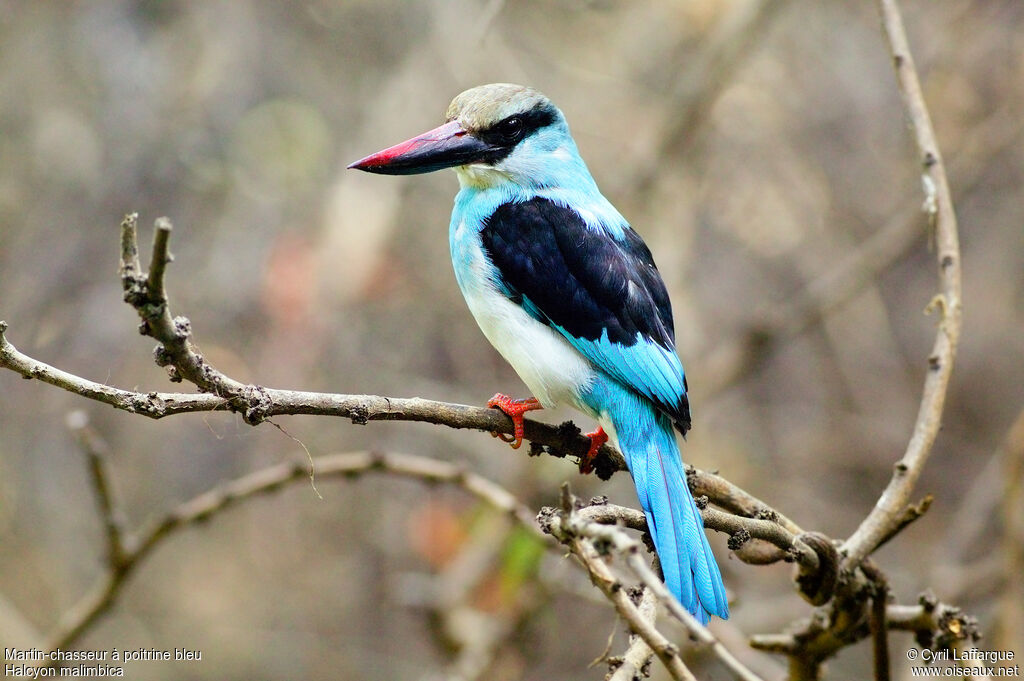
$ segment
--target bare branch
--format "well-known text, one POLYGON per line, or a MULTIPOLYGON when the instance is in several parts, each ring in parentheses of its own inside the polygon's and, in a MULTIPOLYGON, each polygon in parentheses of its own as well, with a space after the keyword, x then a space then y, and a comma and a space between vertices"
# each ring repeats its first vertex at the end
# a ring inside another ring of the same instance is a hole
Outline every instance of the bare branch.
MULTIPOLYGON (((633 681, 640 678, 649 676, 647 670, 655 653, 641 635, 635 634, 630 636, 630 645, 619 661, 618 665, 607 681, 633 681)), ((657 612, 657 602, 655 597, 649 589, 642 589, 637 609, 642 617, 653 624, 656 620, 657 612)))
POLYGON ((165 217, 156 220, 150 271, 147 277, 139 270, 136 214, 129 214, 122 222, 122 257, 121 270, 125 301, 135 308, 141 319, 140 332, 158 340, 161 344, 156 353, 157 364, 167 368, 172 381, 188 380, 205 392, 229 398, 245 398, 234 405, 248 422, 258 423, 265 417, 258 408, 259 396, 254 390, 255 386, 248 386, 228 377, 209 365, 191 342, 191 323, 186 317, 172 317, 164 283, 165 266, 172 260, 169 250, 169 240, 172 229, 170 221, 165 217))
POLYGON ((87 457, 91 482, 96 495, 99 513, 106 534, 107 563, 112 572, 120 572, 125 562, 123 516, 112 487, 107 461, 110 453, 109 447, 100 435, 89 425, 87 416, 84 411, 77 410, 68 415, 67 421, 68 427, 76 436, 87 457))
MULTIPOLYGON (((91 381, 59 369, 21 353, 6 338, 7 323, 0 321, 0 366, 14 371, 27 379, 36 379, 87 398, 101 402, 122 410, 156 419, 177 414, 245 409, 253 415, 259 398, 259 417, 263 419, 279 415, 309 414, 347 418, 360 425, 373 421, 407 421, 424 422, 456 428, 512 433, 512 425, 508 417, 498 410, 422 399, 312 392, 245 386, 243 396, 234 400, 208 393, 199 394, 154 392, 144 393, 120 389, 91 381)), ((581 435, 581 430, 569 421, 558 426, 526 420, 526 437, 542 449, 530 453, 546 452, 552 455, 582 457, 589 447, 589 439, 581 435)), ((619 470, 627 470, 621 454, 605 444, 598 454, 598 468, 606 477, 619 470)))
POLYGON ((962 640, 974 642, 980 638, 977 620, 963 613, 960 608, 941 602, 931 592, 926 592, 919 597, 919 603, 915 605, 888 605, 886 609, 886 621, 889 629, 914 632, 916 641, 920 646, 936 649, 947 649, 956 641, 962 640))
POLYGON ((25 355, 17 350, 6 338, 4 333, 8 327, 6 322, 0 321, 0 366, 14 371, 27 379, 36 379, 84 397, 107 404, 130 413, 141 414, 155 419, 181 413, 203 412, 226 409, 228 405, 225 399, 213 395, 157 392, 141 393, 119 389, 82 378, 25 355))
POLYGON ((926 513, 931 506, 934 498, 931 494, 926 494, 920 501, 915 504, 910 504, 904 508, 902 515, 898 518, 888 533, 879 540, 876 550, 887 543, 904 529, 926 513))
MULTIPOLYGON (((700 644, 710 649, 735 678, 745 681, 763 681, 734 657, 717 638, 680 604, 670 593, 664 583, 642 557, 643 549, 641 543, 631 537, 620 528, 594 522, 586 517, 586 513, 576 508, 575 500, 563 486, 563 507, 560 511, 552 508, 543 509, 538 519, 542 529, 570 547, 575 555, 579 556, 592 576, 592 580, 610 599, 624 618, 623 610, 629 608, 619 603, 623 590, 617 579, 611 576, 611 582, 606 583, 601 579, 595 579, 593 569, 585 557, 594 558, 605 552, 612 551, 623 557, 630 569, 676 619, 683 623, 691 637, 700 644)), ((678 653, 670 649, 662 650, 656 637, 645 635, 643 630, 637 630, 667 667, 678 653)), ((631 619, 626 619, 630 626, 635 625, 631 619)))
POLYGON ((900 521, 910 500, 914 486, 930 454, 939 429, 946 395, 960 334, 962 313, 960 253, 956 218, 941 153, 938 148, 899 10, 895 0, 879 0, 883 29, 891 52, 905 111, 910 121, 919 152, 925 196, 924 210, 935 230, 941 292, 934 298, 930 307, 941 315, 934 345, 928 360, 928 368, 920 407, 912 436, 901 460, 896 464, 893 476, 874 508, 843 546, 847 566, 856 565, 872 552, 900 521))
MULTIPOLYGON (((599 553, 592 544, 562 528, 552 530, 553 526, 545 527, 545 531, 553 530, 551 534, 567 545, 588 572, 592 582, 609 600, 631 631, 641 638, 661 661, 674 679, 688 681, 697 681, 681 660, 678 647, 671 643, 654 625, 652 620, 644 616, 630 597, 627 589, 601 558, 599 553)), ((543 525, 546 520, 544 509, 540 521, 543 525)))
POLYGON ((691 466, 687 466, 687 482, 695 497, 707 496, 718 505, 731 512, 742 516, 769 520, 781 526, 794 535, 804 532, 800 526, 764 502, 715 473, 703 472, 691 466))
POLYGON ((873 587, 871 597, 870 626, 873 650, 874 676, 874 681, 890 681, 891 676, 888 643, 887 602, 889 595, 889 587, 885 576, 872 564, 865 562, 862 567, 871 579, 873 587))
MULTIPOLYGON (((888 604, 885 609, 885 625, 888 630, 908 631, 915 633, 918 645, 929 648, 944 649, 957 640, 975 641, 980 636, 976 619, 964 614, 959 608, 939 601, 929 593, 920 596, 920 603, 916 605, 888 604)), ((802 640, 806 632, 813 628, 809 621, 798 631, 779 634, 755 635, 751 641, 753 647, 760 650, 798 657, 806 650, 807 641, 802 640)), ((817 665, 821 662, 818 657, 802 656, 803 661, 817 665)))
POLYGON ((662 662, 672 677, 680 681, 697 681, 682 661, 678 648, 656 629, 652 621, 646 618, 629 596, 629 592, 600 557, 593 545, 580 539, 573 539, 570 544, 570 548, 587 570, 593 582, 612 603, 616 610, 632 631, 639 636, 662 662))
MULTIPOLYGON (((65 648, 73 644, 96 619, 108 611, 134 571, 151 552, 177 531, 206 520, 234 505, 279 490, 292 483, 305 481, 309 476, 306 462, 280 464, 257 471, 214 488, 177 506, 126 542, 118 570, 110 569, 82 599, 62 616, 61 621, 49 638, 47 649, 65 648)), ((532 511, 517 500, 515 496, 494 482, 451 464, 419 456, 368 452, 321 456, 313 459, 318 478, 349 478, 371 472, 381 472, 428 482, 455 485, 500 511, 544 541, 550 543, 550 538, 540 532, 535 524, 532 511)))
POLYGON ((169 251, 169 240, 172 229, 172 225, 169 219, 165 217, 156 219, 154 234, 151 261, 149 274, 146 282, 148 291, 153 298, 166 302, 167 298, 164 289, 164 276, 166 265, 173 261, 173 257, 169 251))

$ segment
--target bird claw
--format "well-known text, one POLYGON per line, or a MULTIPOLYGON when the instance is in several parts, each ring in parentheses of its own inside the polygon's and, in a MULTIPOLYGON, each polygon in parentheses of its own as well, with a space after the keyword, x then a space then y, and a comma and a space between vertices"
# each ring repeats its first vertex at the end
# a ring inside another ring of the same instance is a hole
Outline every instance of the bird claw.
MULTIPOLYGON (((499 439, 507 443, 512 443, 515 441, 515 437, 509 434, 501 433, 495 431, 490 433, 492 437, 499 439)), ((517 448, 514 444, 513 448, 517 448)))
POLYGON ((513 449, 517 449, 521 447, 524 435, 524 428, 523 415, 529 411, 543 409, 539 401, 533 397, 522 400, 516 400, 502 393, 496 393, 487 403, 487 407, 500 409, 504 413, 512 420, 515 434, 511 435, 495 432, 491 432, 492 436, 510 444, 513 449))
POLYGON ((608 436, 600 425, 597 429, 584 435, 590 439, 590 445, 587 452, 580 462, 580 471, 584 474, 590 474, 593 470, 593 462, 601 446, 608 442, 608 436))

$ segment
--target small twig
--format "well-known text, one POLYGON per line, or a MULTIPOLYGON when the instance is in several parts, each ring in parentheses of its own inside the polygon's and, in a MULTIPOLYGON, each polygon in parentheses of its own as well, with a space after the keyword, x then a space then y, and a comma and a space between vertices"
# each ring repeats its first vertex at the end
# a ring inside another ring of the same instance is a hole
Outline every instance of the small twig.
POLYGON ((166 265, 173 261, 173 257, 169 251, 169 239, 173 228, 169 218, 161 217, 155 221, 155 225, 150 269, 147 281, 147 286, 149 293, 155 300, 167 301, 164 285, 164 277, 166 265))
POLYGON ((121 249, 120 268, 119 272, 123 283, 123 288, 128 289, 130 284, 136 283, 142 277, 142 270, 138 251, 136 234, 138 213, 126 214, 121 222, 120 241, 121 249))
MULTIPOLYGON (((742 517, 706 507, 699 509, 705 528, 729 534, 731 543, 741 537, 740 546, 729 546, 741 560, 755 564, 765 564, 782 560, 796 562, 803 575, 818 575, 824 570, 837 571, 837 552, 827 537, 819 543, 810 544, 813 533, 793 534, 773 520, 742 517), (751 541, 764 541, 778 549, 770 555, 771 560, 758 560, 764 553, 755 553, 749 562, 746 551, 751 541)), ((648 531, 644 513, 636 509, 605 503, 593 504, 574 512, 582 521, 606 525, 617 525, 644 532, 648 531)), ((713 474, 705 474, 693 469, 690 477, 698 475, 721 479, 713 474)))
MULTIPOLYGON (((623 557, 632 572, 638 577, 645 588, 649 589, 674 617, 680 621, 694 640, 706 647, 718 658, 734 677, 743 681, 763 681, 732 655, 722 643, 672 596, 662 580, 646 562, 643 557, 644 550, 641 543, 631 537, 618 527, 593 522, 577 509, 565 486, 563 488, 563 507, 560 512, 550 508, 542 510, 539 519, 541 528, 571 548, 575 555, 582 557, 584 553, 598 555, 597 546, 610 550, 623 557)), ((656 641, 644 635, 644 639, 666 665, 666 655, 660 651, 656 641)), ((594 581, 615 604, 615 598, 606 591, 621 592, 621 585, 617 589, 594 581)), ((622 610, 617 603, 616 607, 622 615, 622 610)), ((619 583, 613 578, 612 584, 619 583)), ((592 567, 587 564, 588 572, 592 567)))
POLYGON ((96 495, 99 513, 105 532, 106 539, 107 561, 110 570, 115 573, 122 570, 126 560, 126 551, 123 536, 123 519, 121 511, 112 488, 107 462, 110 452, 108 445, 96 431, 89 425, 85 411, 77 410, 68 415, 67 421, 68 427, 76 436, 87 457, 90 479, 96 495))
POLYGON ((871 561, 865 560, 861 566, 865 573, 872 582, 870 624, 873 652, 874 670, 874 681, 890 681, 891 676, 888 644, 887 605, 889 594, 889 588, 886 578, 871 561))
POLYGON ((639 545, 621 532, 617 532, 618 542, 624 544, 619 548, 626 551, 627 564, 647 588, 652 590, 661 602, 665 604, 670 614, 683 623, 692 637, 702 644, 708 647, 711 651, 736 678, 742 681, 763 681, 744 665, 705 627, 698 622, 670 593, 662 580, 642 558, 638 551, 639 545), (631 541, 632 545, 623 543, 622 538, 631 541))
POLYGON ((794 559, 800 564, 811 570, 817 570, 819 563, 816 553, 786 528, 774 520, 742 517, 709 508, 699 509, 706 528, 726 533, 733 537, 740 538, 740 545, 733 549, 743 561, 745 542, 754 539, 767 542, 781 550, 773 554, 770 561, 752 560, 756 565, 779 560, 794 559))
POLYGON ((888 629, 913 632, 919 646, 935 649, 947 649, 957 640, 976 642, 981 636, 976 619, 963 613, 960 608, 941 602, 929 591, 919 596, 919 603, 915 605, 903 605, 889 604, 886 609, 886 621, 888 629))
POLYGON ((927 493, 918 503, 909 505, 904 509, 903 513, 890 528, 888 533, 881 537, 876 548, 880 548, 890 541, 907 527, 926 513, 930 507, 934 499, 933 495, 927 493))
POLYGON ((125 301, 135 309, 142 320, 140 332, 159 341, 161 345, 156 352, 157 364, 174 369, 168 373, 175 382, 185 378, 204 391, 233 400, 244 398, 234 405, 248 422, 257 423, 266 417, 253 402, 258 402, 260 396, 253 386, 249 386, 228 377, 209 365, 191 342, 191 323, 187 318, 172 316, 164 282, 166 265, 173 260, 168 248, 172 225, 165 216, 156 220, 150 271, 146 277, 139 270, 137 239, 137 213, 125 217, 121 224, 122 261, 120 268, 125 301))
MULTIPOLYGON (((609 677, 607 681, 633 681, 640 678, 649 676, 648 669, 655 652, 641 636, 635 634, 630 637, 630 645, 621 658, 619 665, 609 677)), ((657 601, 650 589, 642 589, 639 602, 637 608, 641 616, 653 624, 656 620, 657 612, 657 601)))
POLYGON ((687 465, 687 481, 691 490, 695 497, 708 496, 717 505, 737 515, 753 518, 761 518, 770 520, 784 528, 795 536, 803 532, 800 526, 764 502, 715 473, 700 471, 687 465))
POLYGON ((611 571, 590 543, 579 539, 570 539, 569 543, 570 549, 588 571, 592 581, 611 602, 627 626, 644 641, 664 665, 672 678, 682 681, 697 681, 682 661, 678 647, 669 641, 641 612, 629 597, 628 591, 611 571))
POLYGON ((226 409, 228 405, 225 399, 213 395, 199 394, 150 392, 143 393, 119 389, 82 378, 25 355, 16 349, 5 337, 6 323, 0 320, 0 366, 12 370, 27 379, 35 379, 73 393, 123 410, 157 419, 182 413, 206 412, 226 409))

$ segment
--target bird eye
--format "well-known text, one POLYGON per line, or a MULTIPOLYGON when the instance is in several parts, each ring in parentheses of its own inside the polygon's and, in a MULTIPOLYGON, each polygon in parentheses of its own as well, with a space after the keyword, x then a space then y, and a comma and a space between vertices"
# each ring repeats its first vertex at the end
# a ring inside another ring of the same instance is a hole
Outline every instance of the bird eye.
POLYGON ((523 129, 523 120, 517 116, 513 116, 502 121, 498 127, 500 133, 505 137, 510 139, 514 139, 520 135, 523 129))

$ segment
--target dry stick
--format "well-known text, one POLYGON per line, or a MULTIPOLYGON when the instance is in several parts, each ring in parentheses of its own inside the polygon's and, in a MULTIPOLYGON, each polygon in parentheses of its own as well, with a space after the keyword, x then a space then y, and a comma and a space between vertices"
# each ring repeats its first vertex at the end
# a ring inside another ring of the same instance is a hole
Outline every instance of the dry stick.
MULTIPOLYGON (((643 559, 644 550, 641 543, 631 537, 620 528, 596 523, 587 518, 585 513, 573 509, 571 498, 569 503, 563 503, 563 512, 557 516, 545 516, 545 527, 564 543, 568 543, 578 556, 582 550, 596 552, 593 543, 614 549, 616 553, 623 556, 631 570, 668 610, 671 614, 683 624, 692 638, 712 651, 735 678, 745 681, 763 681, 732 655, 710 630, 705 627, 672 596, 662 580, 643 559), (581 542, 585 537, 589 542, 581 542)), ((664 658, 657 645, 645 636, 645 640, 665 663, 664 658)), ((604 591, 605 587, 595 582, 604 591)))
MULTIPOLYGON (((654 655, 654 651, 641 636, 634 634, 630 638, 630 645, 621 658, 621 662, 608 679, 608 681, 631 681, 649 676, 645 671, 649 665, 654 655)), ((637 608, 643 618, 653 623, 656 619, 657 613, 657 601, 650 589, 643 589, 637 608)))
MULTIPOLYGON (((261 495, 277 491, 291 483, 304 481, 309 474, 304 461, 281 464, 263 469, 218 486, 179 505, 141 531, 137 536, 125 540, 123 557, 117 570, 112 567, 83 598, 63 615, 59 625, 49 638, 47 650, 69 647, 100 616, 109 610, 130 575, 151 552, 177 531, 206 520, 229 507, 261 495)), ((369 472, 383 472, 433 483, 443 483, 455 485, 507 515, 542 541, 551 542, 549 538, 537 529, 532 511, 507 490, 492 481, 455 465, 419 456, 367 452, 327 455, 314 458, 319 478, 352 477, 369 472)))
MULTIPOLYGON (((264 418, 280 415, 310 414, 348 418, 358 425, 372 421, 410 421, 431 423, 455 428, 512 433, 512 427, 509 418, 498 410, 416 398, 401 398, 371 395, 326 393, 265 388, 247 386, 249 392, 262 394, 267 400, 262 406, 261 414, 264 418)), ((12 370, 27 379, 35 379, 121 410, 157 419, 179 414, 228 410, 234 408, 229 398, 207 393, 134 392, 98 383, 67 372, 35 359, 19 351, 4 335, 8 325, 0 320, 0 366, 12 370)), ((552 448, 550 453, 561 456, 581 456, 586 453, 590 441, 574 426, 558 426, 526 420, 527 439, 552 448)), ((605 445, 598 455, 605 460, 603 471, 626 470, 624 459, 614 448, 605 445)))
POLYGON ((941 292, 932 301, 928 308, 940 312, 937 335, 930 355, 921 403, 912 435, 902 459, 896 464, 893 476, 873 509, 842 548, 847 557, 844 562, 846 567, 855 566, 873 551, 901 520, 910 501, 914 486, 930 454, 939 429, 946 395, 961 330, 962 316, 960 254, 956 218, 943 162, 935 137, 899 11, 895 0, 879 0, 883 30, 890 48, 905 110, 914 134, 920 157, 925 198, 924 209, 935 230, 941 292))
POLYGON ((874 681, 890 681, 891 676, 888 643, 888 627, 886 623, 887 607, 887 601, 889 594, 889 588, 886 578, 875 566, 871 561, 865 561, 861 567, 872 583, 871 596, 870 625, 872 641, 874 668, 874 681))
POLYGON ((114 493, 107 463, 110 452, 109 447, 100 435, 89 425, 87 416, 84 411, 78 410, 69 414, 67 421, 68 427, 77 437, 81 447, 86 454, 92 486, 96 495, 99 514, 105 530, 107 563, 112 573, 121 570, 124 564, 126 552, 124 538, 123 517, 120 506, 114 493))
MULTIPOLYGON (((764 541, 778 548, 781 552, 776 560, 781 560, 787 557, 809 570, 817 570, 819 566, 819 556, 802 538, 776 522, 768 519, 744 517, 705 507, 699 508, 705 528, 715 530, 734 537, 742 533, 747 539, 764 541)), ((587 521, 605 525, 618 525, 643 532, 647 530, 646 516, 637 509, 601 502, 577 511, 579 516, 587 521)), ((699 472, 694 469, 690 476, 715 478, 720 482, 721 478, 713 474, 699 472)), ((737 549, 738 558, 745 559, 737 549)))
POLYGON ((915 605, 889 604, 886 609, 886 624, 888 629, 914 632, 924 637, 924 641, 917 641, 923 646, 930 646, 936 649, 945 648, 957 639, 970 639, 975 642, 980 636, 976 619, 964 614, 960 608, 938 601, 929 591, 921 595, 919 604, 915 605))
POLYGON ((667 639, 639 609, 632 601, 626 588, 615 576, 590 543, 577 538, 570 541, 569 547, 587 570, 594 585, 598 587, 612 603, 627 626, 644 641, 665 666, 672 678, 682 681, 697 681, 682 661, 678 647, 667 639))

